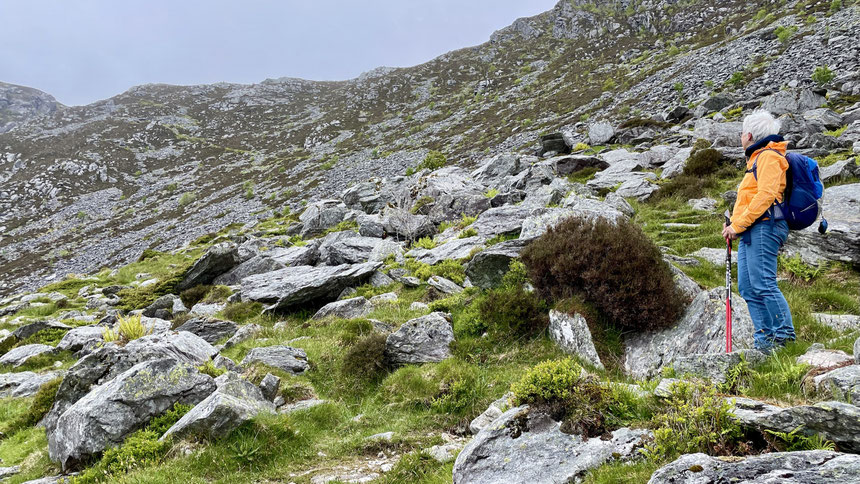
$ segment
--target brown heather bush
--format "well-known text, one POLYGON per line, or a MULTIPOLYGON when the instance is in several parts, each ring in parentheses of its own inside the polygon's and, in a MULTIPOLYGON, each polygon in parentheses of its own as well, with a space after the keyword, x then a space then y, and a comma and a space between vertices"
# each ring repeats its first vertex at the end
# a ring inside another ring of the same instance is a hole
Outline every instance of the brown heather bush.
POLYGON ((179 295, 184 305, 190 309, 195 304, 201 301, 209 293, 213 286, 209 285, 198 285, 182 291, 179 295))
POLYGON ((581 296, 621 329, 645 330, 669 326, 676 320, 684 306, 684 300, 674 283, 672 273, 663 260, 660 251, 636 225, 626 219, 614 223, 601 219, 594 222, 579 218, 570 218, 549 229, 543 236, 528 246, 521 255, 533 284, 544 297, 557 301, 571 297, 581 296))
POLYGON ((356 341, 351 345, 344 356, 342 370, 342 374, 347 375, 354 379, 362 381, 373 381, 384 374, 388 367, 385 355, 386 335, 378 332, 374 332, 356 341))

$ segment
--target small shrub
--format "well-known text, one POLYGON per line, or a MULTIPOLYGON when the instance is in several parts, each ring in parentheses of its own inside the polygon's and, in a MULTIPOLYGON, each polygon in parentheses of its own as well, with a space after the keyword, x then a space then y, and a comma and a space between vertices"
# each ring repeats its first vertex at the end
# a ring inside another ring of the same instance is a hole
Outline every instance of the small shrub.
POLYGON ((386 335, 378 332, 372 332, 372 333, 358 340, 352 345, 349 348, 344 356, 341 373, 362 382, 371 381, 375 381, 382 376, 388 367, 385 355, 386 335))
POLYGON ((674 282, 672 272, 663 260, 661 252, 640 228, 628 220, 620 220, 615 223, 601 219, 592 222, 581 218, 569 218, 552 227, 541 237, 526 247, 521 256, 533 283, 543 296, 560 300, 579 295, 622 328, 641 330, 660 328, 673 324, 685 305, 684 300, 674 282))
POLYGON ((23 340, 19 341, 14 345, 17 347, 33 344, 46 344, 54 346, 58 343, 69 330, 61 328, 48 328, 40 331, 23 340))
POLYGON ((474 228, 470 228, 463 230, 458 236, 460 239, 477 236, 478 235, 478 231, 474 228))
POLYGON ((441 168, 447 164, 447 160, 445 155, 439 151, 435 151, 431 150, 425 157, 423 161, 418 165, 417 170, 426 169, 432 171, 441 168))
POLYGON ((184 207, 194 202, 197 198, 196 193, 192 192, 185 192, 180 198, 178 204, 179 207, 184 207))
POLYGON ((206 294, 206 295, 201 301, 208 304, 211 303, 215 303, 224 302, 233 292, 229 287, 222 285, 217 285, 212 287, 206 294))
POLYGON ((534 292, 529 292, 520 286, 505 286, 488 291, 479 306, 480 318, 489 331, 501 334, 508 334, 512 336, 533 336, 545 330, 549 324, 547 304, 534 292))
POLYGON ((829 67, 825 65, 816 67, 811 77, 813 81, 820 85, 824 85, 832 81, 835 77, 835 75, 829 67))
POLYGON ((649 201, 653 202, 657 202, 668 198, 675 197, 685 200, 704 197, 707 189, 711 189, 717 186, 715 180, 710 177, 700 177, 685 175, 681 174, 662 184, 653 194, 649 201))
POLYGON ((731 76, 726 82, 729 86, 734 89, 742 87, 747 82, 746 77, 744 73, 740 71, 734 71, 731 76))
POLYGON ((258 316, 262 313, 263 307, 261 303, 254 301, 230 302, 220 313, 227 319, 239 323, 244 323, 258 316))
POLYGON ((380 392, 386 401, 392 404, 417 408, 429 408, 433 399, 438 394, 438 383, 424 374, 422 367, 411 365, 399 368, 385 378, 380 387, 380 392))
POLYGON ((510 386, 517 404, 534 403, 547 403, 567 399, 572 389, 581 377, 582 368, 569 358, 544 361, 529 369, 521 379, 510 386))
POLYGON ((842 0, 832 0, 830 6, 830 13, 834 13, 838 11, 843 8, 842 0))
POLYGON ((430 265, 425 263, 421 263, 410 259, 406 263, 406 268, 412 272, 417 277, 423 280, 426 280, 435 275, 448 279, 458 284, 462 284, 465 279, 465 269, 461 263, 455 260, 447 259, 435 265, 430 265))
POLYGON ((782 432, 765 430, 765 434, 775 437, 775 439, 768 439, 772 445, 782 452, 787 452, 817 450, 822 450, 835 451, 835 443, 825 439, 817 434, 810 436, 800 435, 799 432, 803 426, 799 426, 790 432, 782 432))
POLYGON ((683 174, 694 177, 703 177, 717 172, 721 165, 722 157, 722 153, 715 149, 709 148, 698 150, 693 150, 683 170, 683 174))
POLYGON ((574 146, 573 151, 585 151, 591 149, 590 145, 586 143, 583 142, 579 142, 574 146))
POLYGON ((485 409, 480 407, 481 398, 487 386, 480 372, 472 365, 460 363, 444 362, 437 367, 437 372, 441 374, 441 380, 437 395, 432 399, 431 409, 444 414, 450 414, 462 416, 476 415, 485 409))
POLYGON ((133 340, 141 338, 151 333, 151 328, 148 328, 142 323, 140 315, 125 316, 119 315, 117 324, 114 329, 109 328, 105 328, 102 335, 105 342, 117 342, 121 344, 125 344, 133 340))
POLYGON ((778 39, 783 45, 787 44, 790 40, 796 33, 798 29, 796 26, 787 26, 789 27, 782 26, 778 26, 774 32, 778 39))
POLYGON ((495 188, 490 189, 484 193, 484 196, 491 199, 495 197, 499 194, 499 190, 495 188))
POLYGON ((815 267, 804 263, 799 254, 792 257, 779 256, 779 261, 780 265, 784 271, 788 273, 791 280, 796 283, 807 283, 813 280, 823 273, 824 267, 815 267))
POLYGON ((431 249, 435 248, 437 245, 435 241, 432 237, 424 237, 412 243, 412 248, 416 248, 431 249))
POLYGON ((414 214, 422 213, 422 209, 426 206, 435 202, 434 198, 427 196, 421 196, 415 203, 410 210, 411 213, 414 214))
POLYGON ((216 367, 212 360, 208 360, 202 365, 197 367, 199 372, 210 376, 216 378, 221 375, 226 373, 227 369, 223 368, 216 367))

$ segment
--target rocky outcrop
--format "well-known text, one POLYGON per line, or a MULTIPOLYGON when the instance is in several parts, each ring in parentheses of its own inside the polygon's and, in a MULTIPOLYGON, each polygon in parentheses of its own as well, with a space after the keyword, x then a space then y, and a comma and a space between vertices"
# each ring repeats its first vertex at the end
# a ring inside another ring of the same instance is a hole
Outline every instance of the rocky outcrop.
POLYGON ((856 406, 860 405, 860 365, 854 364, 855 365, 845 366, 814 377, 813 380, 815 386, 818 391, 828 395, 837 400, 849 402, 856 406))
POLYGON ((453 468, 453 483, 458 484, 467 483, 471 484, 513 482, 534 482, 557 483, 574 482, 582 477, 590 470, 610 461, 626 459, 634 455, 644 444, 644 439, 651 433, 646 430, 619 429, 604 438, 600 437, 584 439, 578 435, 565 434, 560 429, 560 424, 541 412, 531 410, 527 404, 508 410, 477 434, 458 455, 453 468))
POLYGON ((379 262, 367 262, 362 264, 331 266, 298 266, 268 273, 248 277, 242 280, 242 300, 258 301, 266 304, 266 310, 282 309, 318 300, 333 299, 346 287, 358 285, 383 264, 379 262))
POLYGON ((54 429, 48 433, 48 448, 51 459, 61 465, 64 470, 74 469, 84 464, 106 448, 121 443, 126 435, 141 427, 152 418, 165 412, 176 403, 197 404, 214 391, 216 387, 212 378, 198 372, 194 366, 174 359, 162 359, 137 364, 104 385, 98 386, 66 410, 59 418, 54 429))
POLYGON ((829 484, 843 484, 847 482, 860 481, 860 456, 821 450, 814 451, 778 452, 742 458, 727 459, 700 453, 684 455, 657 470, 647 484, 690 484, 728 482, 769 482, 829 484))
POLYGON ((451 356, 449 346, 455 340, 448 314, 438 312, 433 313, 410 320, 402 324, 398 330, 388 335, 386 342, 385 355, 392 364, 409 364, 435 362, 441 361, 451 356))
POLYGON ((585 362, 602 370, 603 365, 594 346, 585 317, 578 313, 571 315, 551 309, 549 316, 549 335, 564 352, 580 358, 585 362))
POLYGON ((242 262, 238 252, 238 245, 228 242, 224 242, 215 245, 208 249, 206 253, 199 259, 194 264, 186 273, 182 280, 177 286, 177 290, 181 291, 197 285, 210 283, 218 276, 227 272, 237 265, 242 262))
MULTIPOLYGON (((724 289, 717 288, 707 291, 703 291, 694 299, 680 319, 674 326, 663 330, 649 331, 633 335, 625 341, 625 354, 623 362, 625 370, 635 378, 646 378, 654 376, 665 366, 670 365, 679 358, 696 354, 725 352, 725 308, 724 289)), ((733 347, 739 350, 753 347, 753 326, 746 304, 740 296, 732 295, 733 332, 733 347)))
POLYGON ((11 397, 26 397, 34 395, 45 384, 63 376, 64 372, 60 371, 52 371, 43 373, 26 372, 6 373, 0 373, 0 398, 11 397))

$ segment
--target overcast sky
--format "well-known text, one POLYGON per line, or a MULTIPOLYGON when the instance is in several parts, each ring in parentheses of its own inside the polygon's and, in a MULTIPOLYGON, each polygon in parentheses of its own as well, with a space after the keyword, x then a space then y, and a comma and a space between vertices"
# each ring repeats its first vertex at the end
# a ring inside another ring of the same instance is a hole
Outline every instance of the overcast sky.
POLYGON ((135 85, 150 83, 192 84, 220 82, 255 83, 267 78, 296 77, 318 80, 345 80, 378 66, 412 66, 449 51, 486 42, 493 31, 511 24, 516 18, 535 15, 552 8, 557 0, 280 0, 0 0, 0 81, 35 87, 53 95, 67 106, 85 104, 116 95, 135 85))

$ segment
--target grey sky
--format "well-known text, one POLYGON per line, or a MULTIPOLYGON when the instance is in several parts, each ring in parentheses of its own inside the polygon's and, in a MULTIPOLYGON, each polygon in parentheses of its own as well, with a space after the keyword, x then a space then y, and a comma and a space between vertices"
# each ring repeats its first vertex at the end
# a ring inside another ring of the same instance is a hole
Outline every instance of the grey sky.
POLYGON ((409 66, 423 62, 448 51, 485 42, 492 32, 513 22, 516 18, 534 15, 552 8, 556 0, 380 0, 359 2, 346 0, 238 0, 0 0, 0 81, 35 87, 53 95, 66 105, 85 104, 115 95, 135 85, 146 83, 196 84, 222 81, 248 83, 284 76, 320 80, 347 79, 378 66, 409 66))

